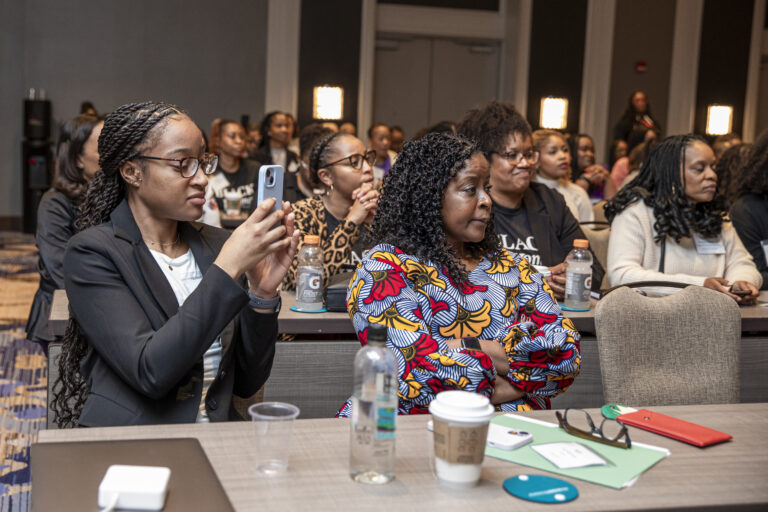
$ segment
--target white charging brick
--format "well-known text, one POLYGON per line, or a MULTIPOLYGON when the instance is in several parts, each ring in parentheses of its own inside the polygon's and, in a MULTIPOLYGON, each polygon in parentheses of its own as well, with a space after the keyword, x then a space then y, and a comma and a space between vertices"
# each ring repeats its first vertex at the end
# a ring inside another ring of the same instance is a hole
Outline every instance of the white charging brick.
POLYGON ((162 510, 166 499, 171 471, 166 467, 117 465, 112 465, 108 469, 99 487, 98 496, 98 505, 102 508, 110 506, 114 499, 115 495, 119 496, 115 509, 151 510, 162 510))

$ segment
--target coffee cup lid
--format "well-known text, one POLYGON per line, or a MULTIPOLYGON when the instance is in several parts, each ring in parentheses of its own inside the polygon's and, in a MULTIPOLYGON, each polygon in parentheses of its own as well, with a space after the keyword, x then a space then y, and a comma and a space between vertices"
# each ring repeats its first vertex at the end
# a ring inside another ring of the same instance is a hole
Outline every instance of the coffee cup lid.
POLYGON ((429 407, 430 413, 439 418, 451 421, 473 423, 485 421, 489 421, 494 415, 495 410, 488 398, 480 394, 456 390, 440 392, 431 403, 429 407))

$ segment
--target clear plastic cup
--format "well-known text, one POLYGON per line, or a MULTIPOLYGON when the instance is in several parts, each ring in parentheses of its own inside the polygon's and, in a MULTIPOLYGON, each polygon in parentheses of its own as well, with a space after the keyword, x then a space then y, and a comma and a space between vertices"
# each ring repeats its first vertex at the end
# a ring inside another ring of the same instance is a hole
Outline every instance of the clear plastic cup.
POLYGON ((279 402, 265 402, 252 405, 247 409, 252 421, 256 436, 256 471, 262 474, 274 475, 283 473, 287 471, 291 447, 292 430, 294 421, 300 412, 299 408, 291 404, 279 402))
POLYGON ((233 191, 226 191, 224 195, 224 204, 225 214, 230 217, 239 217, 241 213, 241 209, 242 195, 237 191, 231 190, 233 191))

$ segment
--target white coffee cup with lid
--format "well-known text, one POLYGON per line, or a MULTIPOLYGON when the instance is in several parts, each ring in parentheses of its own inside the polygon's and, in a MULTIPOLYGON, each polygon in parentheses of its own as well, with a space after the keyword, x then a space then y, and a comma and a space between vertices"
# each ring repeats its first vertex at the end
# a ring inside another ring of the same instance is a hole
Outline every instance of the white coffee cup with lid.
POLYGON ((433 417, 434 427, 433 433, 436 474, 440 482, 451 486, 468 487, 475 486, 480 477, 484 455, 489 422, 493 418, 495 411, 488 398, 480 394, 456 390, 439 393, 431 403, 429 409, 433 417))

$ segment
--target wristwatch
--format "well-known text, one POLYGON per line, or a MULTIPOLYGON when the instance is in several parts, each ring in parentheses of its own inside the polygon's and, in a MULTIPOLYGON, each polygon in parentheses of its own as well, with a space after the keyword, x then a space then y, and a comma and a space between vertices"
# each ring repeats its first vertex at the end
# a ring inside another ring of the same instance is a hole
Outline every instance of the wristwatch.
POLYGON ((462 348, 470 350, 483 351, 479 341, 477 337, 472 336, 462 337, 462 348))
POLYGON ((249 298, 249 307, 256 309, 266 309, 264 310, 274 309, 274 313, 279 313, 281 306, 281 295, 279 294, 273 298, 269 299, 264 299, 257 296, 249 289, 247 293, 249 298))

